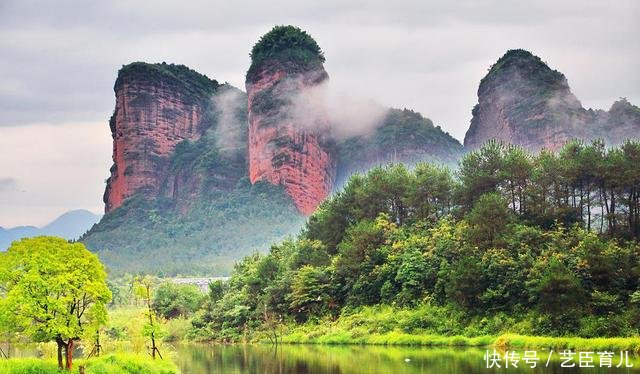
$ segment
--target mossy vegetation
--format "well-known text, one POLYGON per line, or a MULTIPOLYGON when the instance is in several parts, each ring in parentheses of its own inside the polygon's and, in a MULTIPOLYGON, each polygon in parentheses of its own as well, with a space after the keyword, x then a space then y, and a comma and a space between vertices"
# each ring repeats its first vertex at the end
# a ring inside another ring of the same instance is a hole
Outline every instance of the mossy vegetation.
POLYGON ((172 83, 179 88, 195 95, 200 98, 210 96, 220 85, 217 81, 195 71, 184 65, 179 64, 156 63, 134 62, 123 66, 119 71, 115 84, 116 89, 127 80, 141 80, 150 82, 159 81, 167 81, 172 83))
POLYGON ((247 73, 247 81, 253 81, 262 65, 268 61, 277 62, 286 68, 295 70, 299 69, 306 70, 314 68, 321 67, 325 60, 323 53, 316 41, 306 32, 297 27, 289 25, 276 26, 262 37, 253 47, 250 54, 251 58, 251 65, 247 73))
POLYGON ((199 200, 192 202, 186 215, 175 209, 174 203, 168 199, 146 200, 140 196, 131 198, 120 208, 104 216, 100 224, 94 227, 89 236, 81 238, 88 247, 95 250, 114 275, 119 274, 144 272, 162 276, 181 275, 201 275, 212 274, 217 276, 227 274, 239 257, 264 248, 270 242, 279 240, 295 232, 303 224, 303 218, 281 187, 262 182, 253 185, 244 176, 229 190, 212 189, 199 200))

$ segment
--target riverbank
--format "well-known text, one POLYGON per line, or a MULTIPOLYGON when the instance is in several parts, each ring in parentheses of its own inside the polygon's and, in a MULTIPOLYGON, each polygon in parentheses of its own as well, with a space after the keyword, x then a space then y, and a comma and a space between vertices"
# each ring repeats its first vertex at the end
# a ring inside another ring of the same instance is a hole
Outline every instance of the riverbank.
MULTIPOLYGON (((415 309, 400 309, 387 306, 361 307, 334 320, 326 319, 299 324, 285 324, 278 329, 282 343, 298 344, 397 345, 412 346, 455 347, 493 347, 503 349, 555 349, 628 351, 640 355, 640 336, 614 337, 545 336, 533 333, 531 317, 523 316, 519 317, 498 315, 492 318, 465 318, 445 308, 422 306, 415 309)), ((264 331, 257 335, 259 341, 270 342, 269 332, 264 331)))
POLYGON ((317 335, 296 332, 283 336, 281 342, 289 344, 316 344, 339 345, 378 345, 401 346, 448 347, 483 347, 507 350, 535 349, 558 350, 570 349, 574 351, 627 351, 631 353, 640 354, 640 337, 592 338, 531 336, 511 334, 507 334, 496 336, 485 336, 471 337, 459 336, 417 335, 399 332, 392 332, 381 334, 374 334, 363 336, 357 336, 348 332, 339 332, 335 331, 317 335))
MULTIPOLYGON (((133 373, 156 374, 180 374, 177 368, 170 360, 153 360, 145 356, 135 355, 118 354, 116 355, 107 355, 102 357, 85 360, 76 360, 72 371, 64 373, 78 373, 81 366, 85 366, 85 374, 128 374, 133 373)), ((10 359, 0 359, 0 373, 7 374, 55 374, 59 373, 56 361, 52 359, 24 358, 12 358, 10 359)))

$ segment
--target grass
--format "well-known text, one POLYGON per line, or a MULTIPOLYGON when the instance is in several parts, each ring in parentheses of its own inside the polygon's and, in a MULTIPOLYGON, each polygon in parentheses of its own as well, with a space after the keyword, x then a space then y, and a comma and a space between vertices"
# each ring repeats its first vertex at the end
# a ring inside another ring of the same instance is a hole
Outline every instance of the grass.
POLYGON ((8 360, 0 359, 0 372, 4 374, 39 374, 58 373, 57 365, 54 361, 31 358, 23 358, 21 359, 10 359, 8 360))
POLYGON ((507 348, 552 349, 558 350, 561 349, 570 349, 578 351, 591 350, 604 350, 627 351, 636 353, 640 353, 640 337, 636 337, 594 338, 564 337, 551 337, 529 336, 504 334, 498 337, 493 343, 494 346, 507 348))
POLYGON ((475 337, 430 335, 413 334, 394 331, 382 334, 374 334, 363 336, 359 336, 348 331, 340 331, 326 332, 320 335, 307 334, 297 331, 282 337, 282 342, 292 344, 325 344, 334 345, 339 344, 409 346, 442 347, 492 347, 504 349, 552 349, 556 350, 569 349, 576 351, 600 351, 604 350, 615 351, 625 351, 640 353, 640 337, 596 338, 561 337, 526 336, 527 335, 506 334, 495 337, 488 335, 475 337))
POLYGON ((454 311, 432 306, 423 306, 416 309, 399 309, 388 306, 362 307, 340 317, 336 320, 326 319, 311 321, 301 325, 292 324, 283 327, 282 342, 294 344, 363 345, 452 347, 493 347, 503 349, 535 349, 610 350, 640 353, 640 336, 629 337, 597 338, 530 336, 531 325, 499 316, 494 320, 465 320, 456 315, 454 311))
MULTIPOLYGON (((119 354, 117 355, 109 355, 93 359, 85 360, 76 360, 72 373, 79 373, 79 367, 83 364, 86 368, 85 374, 179 374, 179 371, 173 363, 167 360, 153 360, 147 357, 136 355, 119 354)), ((7 374, 42 374, 59 373, 56 362, 49 359, 23 358, 15 358, 17 359, 0 360, 0 373, 7 374)))

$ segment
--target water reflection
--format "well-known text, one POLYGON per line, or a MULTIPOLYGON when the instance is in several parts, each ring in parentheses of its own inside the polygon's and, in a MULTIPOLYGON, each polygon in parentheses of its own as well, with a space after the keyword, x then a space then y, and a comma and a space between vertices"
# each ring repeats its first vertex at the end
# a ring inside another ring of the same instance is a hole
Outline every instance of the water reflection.
MULTIPOLYGON (((400 347, 285 345, 277 348, 266 345, 229 346, 215 345, 191 345, 176 347, 176 361, 184 374, 210 374, 215 373, 236 374, 358 374, 388 373, 401 374, 440 374, 537 373, 615 373, 640 374, 639 361, 634 361, 635 367, 631 369, 597 368, 561 368, 558 361, 552 362, 549 368, 540 367, 532 369, 521 362, 519 368, 487 369, 484 360, 485 351, 478 349, 445 349, 400 347)), ((544 358, 540 365, 544 366, 544 358)))

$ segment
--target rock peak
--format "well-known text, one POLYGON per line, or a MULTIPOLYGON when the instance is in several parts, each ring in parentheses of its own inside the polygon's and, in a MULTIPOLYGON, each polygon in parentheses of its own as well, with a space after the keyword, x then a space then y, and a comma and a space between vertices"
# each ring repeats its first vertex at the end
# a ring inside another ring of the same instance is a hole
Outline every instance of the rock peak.
POLYGON ((464 146, 473 150, 491 139, 522 146, 530 151, 537 151, 543 148, 555 150, 571 139, 580 139, 587 140, 602 138, 612 145, 620 143, 624 137, 635 133, 632 129, 637 128, 640 115, 627 101, 619 101, 613 104, 610 112, 586 110, 571 91, 567 80, 563 74, 551 68, 538 57, 523 49, 516 49, 508 51, 491 66, 488 73, 481 81, 478 90, 478 104, 473 108, 471 124, 465 136, 464 146))
POLYGON ((147 198, 154 198, 159 195, 162 182, 165 176, 169 158, 177 144, 185 140, 198 140, 210 124, 206 117, 208 113, 209 99, 219 86, 218 82, 194 71, 185 66, 164 63, 154 64, 135 62, 124 66, 119 70, 114 89, 116 97, 116 106, 110 121, 113 143, 113 163, 103 199, 105 203, 105 212, 109 212, 121 206, 125 200, 134 195, 140 193, 147 198))
POLYGON ((293 99, 303 95, 329 78, 323 66, 324 57, 317 43, 305 32, 295 26, 276 26, 259 40, 251 51, 252 63, 247 75, 246 84, 248 97, 249 141, 249 174, 252 184, 263 180, 275 185, 283 185, 301 213, 309 215, 330 192, 334 184, 336 172, 336 161, 328 118, 321 110, 316 117, 295 115, 296 105, 293 99))
POLYGON ((254 81, 259 78, 255 75, 259 71, 264 70, 265 65, 276 65, 278 69, 284 67, 291 72, 298 70, 315 70, 320 69, 325 61, 324 54, 315 40, 305 31, 292 25, 287 26, 276 26, 262 36, 259 40, 253 47, 250 54, 251 58, 251 65, 247 73, 247 81, 254 81))
POLYGON ((560 90, 569 91, 569 87, 566 79, 564 75, 558 71, 551 69, 542 59, 528 51, 523 49, 514 49, 508 51, 491 66, 486 76, 481 80, 478 93, 479 96, 483 94, 489 89, 498 87, 502 90, 509 90, 524 95, 528 95, 542 93, 551 90, 560 90))

